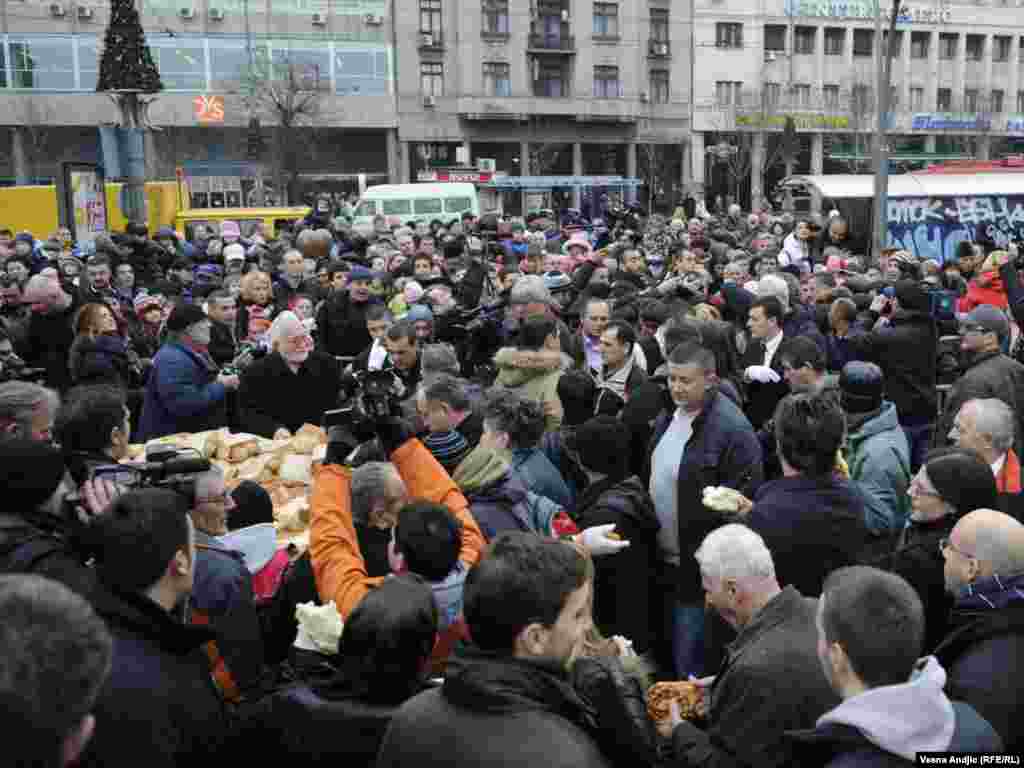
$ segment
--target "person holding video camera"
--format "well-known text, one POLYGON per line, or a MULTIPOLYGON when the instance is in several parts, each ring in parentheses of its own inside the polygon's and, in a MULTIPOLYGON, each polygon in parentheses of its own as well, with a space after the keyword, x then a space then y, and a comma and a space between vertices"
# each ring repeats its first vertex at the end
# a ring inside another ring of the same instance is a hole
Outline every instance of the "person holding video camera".
POLYGON ((241 429, 270 439, 282 429, 294 434, 305 423, 319 424, 324 411, 337 407, 339 397, 341 366, 337 359, 326 352, 313 348, 313 339, 303 322, 290 310, 278 315, 270 329, 271 353, 250 365, 242 374, 238 393, 241 429))
POLYGON ((196 432, 223 427, 227 422, 225 393, 240 386, 238 375, 221 374, 208 352, 212 323, 200 307, 190 304, 179 304, 173 310, 167 322, 167 340, 156 355, 146 388, 139 428, 140 441, 181 432, 196 432))

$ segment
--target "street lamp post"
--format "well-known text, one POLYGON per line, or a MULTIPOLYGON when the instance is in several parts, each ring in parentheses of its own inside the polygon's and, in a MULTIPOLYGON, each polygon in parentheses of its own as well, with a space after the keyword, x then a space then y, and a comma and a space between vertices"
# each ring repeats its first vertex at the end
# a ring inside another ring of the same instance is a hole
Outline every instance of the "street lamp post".
POLYGON ((876 99, 877 115, 873 152, 873 159, 875 167, 874 190, 875 204, 874 208, 872 257, 877 263, 887 242, 887 195, 890 147, 888 146, 886 121, 890 108, 891 70, 896 26, 901 10, 900 0, 895 0, 892 7, 888 35, 883 53, 883 38, 882 7, 881 0, 876 0, 876 17, 875 22, 877 85, 878 95, 876 99))

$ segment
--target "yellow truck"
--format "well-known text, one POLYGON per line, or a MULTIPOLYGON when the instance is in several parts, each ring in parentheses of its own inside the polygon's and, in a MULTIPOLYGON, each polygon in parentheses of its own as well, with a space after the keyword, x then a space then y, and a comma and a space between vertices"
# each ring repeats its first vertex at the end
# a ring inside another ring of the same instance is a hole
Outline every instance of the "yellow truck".
MULTIPOLYGON (((190 209, 185 195, 180 195, 178 181, 152 181, 145 184, 148 206, 148 228, 151 237, 162 227, 174 228, 181 236, 191 237, 195 224, 217 225, 227 219, 239 223, 243 237, 248 237, 257 223, 263 224, 265 232, 271 237, 285 224, 304 218, 309 213, 310 207, 190 209)), ((0 228, 8 228, 14 231, 29 231, 37 238, 46 240, 59 226, 57 193, 55 185, 0 187, 0 228)), ((127 221, 120 206, 122 183, 107 182, 106 187, 108 232, 124 232, 127 221)))
MULTIPOLYGON (((58 201, 56 187, 52 185, 0 187, 0 228, 8 228, 14 231, 29 231, 36 237, 44 240, 59 227, 58 201)), ((161 227, 173 227, 179 207, 178 183, 173 181, 146 182, 149 232, 154 233, 161 227)), ((106 186, 108 225, 109 231, 124 232, 127 221, 120 207, 121 183, 108 182, 106 186)))

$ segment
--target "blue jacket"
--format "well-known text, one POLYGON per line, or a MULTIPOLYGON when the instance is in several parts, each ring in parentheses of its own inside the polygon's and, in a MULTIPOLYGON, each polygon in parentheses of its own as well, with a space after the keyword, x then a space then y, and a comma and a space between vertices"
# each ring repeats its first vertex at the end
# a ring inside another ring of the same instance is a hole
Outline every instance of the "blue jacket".
MULTIPOLYGON (((682 602, 703 601, 703 591, 699 568, 694 555, 706 535, 726 522, 721 515, 704 506, 702 500, 703 488, 710 486, 725 486, 734 488, 750 498, 763 479, 761 446, 749 421, 732 400, 715 390, 693 423, 693 433, 680 460, 678 475, 677 506, 677 519, 680 547, 680 566, 678 570, 677 597, 682 602)), ((651 455, 670 424, 674 411, 666 410, 658 417, 648 455, 645 484, 649 488, 651 455)))
POLYGON ((911 477, 909 449, 905 434, 899 424, 896 408, 891 402, 885 401, 879 414, 848 434, 844 453, 850 472, 851 479, 862 493, 868 529, 876 536, 892 536, 902 530, 909 515, 909 499, 906 493, 911 477))
POLYGON ((559 471, 539 448, 532 449, 518 449, 513 451, 512 467, 526 487, 533 492, 553 501, 564 510, 572 510, 573 497, 565 481, 559 471))
POLYGON ((163 436, 183 432, 199 432, 222 427, 226 424, 225 387, 216 381, 217 372, 198 353, 179 343, 171 342, 161 347, 156 356, 146 388, 139 428, 140 440, 144 441, 163 436))
POLYGON ((773 557, 779 582, 782 586, 791 585, 808 598, 819 596, 825 577, 837 568, 857 564, 869 540, 862 497, 855 487, 848 482, 830 475, 825 477, 811 477, 799 475, 780 479, 763 485, 753 499, 754 505, 748 520, 748 526, 761 535, 773 557))

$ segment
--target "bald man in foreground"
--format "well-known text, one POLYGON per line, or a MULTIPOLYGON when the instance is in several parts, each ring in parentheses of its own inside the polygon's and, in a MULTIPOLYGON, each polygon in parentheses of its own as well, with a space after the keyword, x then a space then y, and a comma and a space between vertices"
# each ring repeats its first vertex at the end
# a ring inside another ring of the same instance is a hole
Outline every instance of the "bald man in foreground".
POLYGON ((959 521, 948 538, 941 541, 946 589, 956 599, 951 620, 952 631, 939 645, 934 652, 947 672, 946 692, 951 699, 967 701, 998 731, 1008 753, 1024 750, 1024 730, 1020 727, 1018 715, 1024 706, 1024 525, 1007 515, 993 510, 981 509, 970 513, 959 521))

